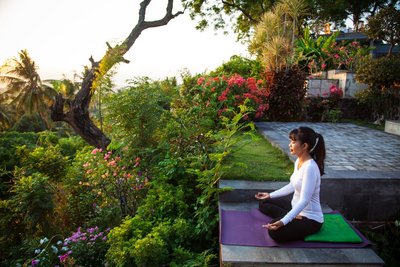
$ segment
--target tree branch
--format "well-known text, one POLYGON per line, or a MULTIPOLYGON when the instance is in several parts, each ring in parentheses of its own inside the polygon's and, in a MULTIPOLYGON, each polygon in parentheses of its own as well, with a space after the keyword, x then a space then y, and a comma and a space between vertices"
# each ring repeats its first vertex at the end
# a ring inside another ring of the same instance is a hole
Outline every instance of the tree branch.
POLYGON ((80 89, 71 102, 70 107, 65 113, 64 108, 65 100, 60 93, 56 98, 51 108, 51 118, 55 121, 64 121, 71 125, 75 132, 90 144, 97 147, 106 148, 110 141, 90 119, 88 108, 98 80, 104 75, 116 64, 122 62, 129 63, 129 61, 123 57, 129 50, 140 35, 142 31, 148 28, 163 26, 167 24, 170 20, 184 13, 180 11, 175 14, 172 13, 174 0, 168 0, 165 16, 162 19, 154 21, 145 21, 146 10, 152 0, 143 0, 140 5, 138 22, 129 35, 121 45, 117 45, 113 47, 107 42, 107 51, 100 61, 96 62, 92 57, 88 58, 91 63, 91 68, 86 70, 80 89))

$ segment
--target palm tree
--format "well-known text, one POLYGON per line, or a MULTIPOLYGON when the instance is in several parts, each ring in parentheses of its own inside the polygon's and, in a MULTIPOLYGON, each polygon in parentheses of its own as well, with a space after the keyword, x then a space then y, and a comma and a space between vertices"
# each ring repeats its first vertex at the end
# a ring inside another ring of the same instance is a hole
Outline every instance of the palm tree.
POLYGON ((30 57, 26 50, 21 50, 19 53, 19 58, 13 58, 1 67, 0 81, 5 83, 7 87, 3 95, 8 102, 16 108, 17 117, 20 117, 24 114, 31 114, 35 112, 39 114, 44 119, 49 126, 50 124, 50 112, 49 108, 51 105, 56 94, 55 90, 42 82, 38 73, 36 65, 34 61, 30 57))

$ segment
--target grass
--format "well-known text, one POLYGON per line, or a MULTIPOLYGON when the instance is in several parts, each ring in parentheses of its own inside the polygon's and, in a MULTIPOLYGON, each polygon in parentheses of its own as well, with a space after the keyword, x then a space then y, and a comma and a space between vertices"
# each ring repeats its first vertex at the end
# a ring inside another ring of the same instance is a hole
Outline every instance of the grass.
POLYGON ((366 127, 377 130, 384 131, 384 123, 380 125, 378 125, 368 121, 356 120, 347 119, 343 119, 339 121, 343 123, 352 123, 357 125, 366 127))
POLYGON ((222 179, 231 180, 241 180, 264 181, 288 181, 293 169, 293 164, 283 152, 277 148, 272 146, 268 141, 256 132, 253 137, 242 133, 235 136, 237 142, 234 147, 232 153, 228 158, 224 166, 224 173, 222 179))

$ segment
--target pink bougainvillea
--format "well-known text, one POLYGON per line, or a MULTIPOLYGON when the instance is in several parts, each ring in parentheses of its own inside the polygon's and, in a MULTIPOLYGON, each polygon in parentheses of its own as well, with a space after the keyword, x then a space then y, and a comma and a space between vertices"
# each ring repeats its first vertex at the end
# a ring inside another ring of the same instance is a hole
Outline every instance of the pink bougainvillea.
POLYGON ((218 117, 226 114, 230 110, 237 110, 239 106, 243 104, 246 99, 250 99, 249 104, 252 110, 252 114, 249 114, 246 118, 262 119, 269 107, 268 102, 269 91, 266 88, 262 87, 263 81, 251 77, 249 78, 245 78, 238 74, 235 74, 229 77, 200 77, 197 81, 198 86, 196 92, 201 93, 203 105, 209 109, 214 108, 216 109, 216 114, 218 117))

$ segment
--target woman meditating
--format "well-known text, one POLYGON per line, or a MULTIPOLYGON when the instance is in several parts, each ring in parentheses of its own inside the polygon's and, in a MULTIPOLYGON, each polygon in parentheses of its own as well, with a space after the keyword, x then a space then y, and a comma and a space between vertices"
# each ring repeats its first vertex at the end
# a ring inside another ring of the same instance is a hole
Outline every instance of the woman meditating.
POLYGON ((320 203, 320 187, 321 177, 324 173, 325 146, 323 137, 312 129, 307 127, 300 127, 297 129, 292 130, 289 134, 290 141, 289 146, 291 154, 297 156, 294 166, 294 171, 290 178, 290 183, 280 189, 270 193, 262 192, 257 193, 255 196, 260 201, 259 208, 261 212, 273 218, 271 223, 261 226, 268 229, 269 234, 275 241, 282 242, 293 240, 302 240, 308 235, 318 232, 323 224, 323 215, 320 203), (291 204, 283 197, 293 193, 291 204))

